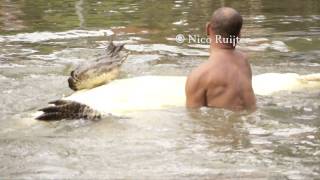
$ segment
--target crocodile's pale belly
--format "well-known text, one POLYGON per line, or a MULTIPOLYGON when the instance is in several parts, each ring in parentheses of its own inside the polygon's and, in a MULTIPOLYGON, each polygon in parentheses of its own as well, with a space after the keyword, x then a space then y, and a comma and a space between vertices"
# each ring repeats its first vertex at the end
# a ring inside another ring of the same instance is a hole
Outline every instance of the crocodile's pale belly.
MULTIPOLYGON (((85 90, 77 92, 66 98, 65 99, 79 102, 88 105, 94 109, 104 113, 121 114, 132 111, 141 110, 161 109, 171 107, 185 106, 185 91, 184 93, 186 77, 182 76, 142 76, 133 78, 117 80, 105 85, 89 90, 85 90)), ((320 74, 313 75, 311 80, 304 77, 309 77, 311 76, 301 76, 297 74, 290 73, 286 74, 272 73, 258 75, 253 77, 253 86, 254 90, 257 95, 270 95, 279 91, 288 91, 303 90, 307 88, 320 88, 320 82, 319 80, 320 74)))
POLYGON ((143 76, 127 79, 116 80, 108 84, 89 90, 85 90, 79 91, 64 99, 80 102, 87 105, 101 112, 116 114, 122 114, 129 111, 153 109, 159 109, 176 106, 183 106, 185 102, 185 94, 184 89, 186 77, 180 76, 143 76))

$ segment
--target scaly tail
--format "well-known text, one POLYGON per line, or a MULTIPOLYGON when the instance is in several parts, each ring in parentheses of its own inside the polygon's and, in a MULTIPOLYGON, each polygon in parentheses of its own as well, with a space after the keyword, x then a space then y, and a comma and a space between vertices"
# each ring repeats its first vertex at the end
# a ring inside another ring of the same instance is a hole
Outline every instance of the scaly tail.
POLYGON ((97 120, 101 119, 101 115, 102 116, 99 112, 94 110, 88 106, 74 101, 61 100, 57 100, 49 103, 54 105, 38 110, 43 112, 44 113, 36 118, 37 120, 48 121, 53 121, 65 119, 80 119, 97 120))
POLYGON ((116 46, 113 42, 113 37, 111 37, 110 40, 110 42, 107 48, 106 49, 107 56, 108 55, 111 57, 113 57, 119 54, 119 52, 123 49, 125 44, 123 44, 116 46))

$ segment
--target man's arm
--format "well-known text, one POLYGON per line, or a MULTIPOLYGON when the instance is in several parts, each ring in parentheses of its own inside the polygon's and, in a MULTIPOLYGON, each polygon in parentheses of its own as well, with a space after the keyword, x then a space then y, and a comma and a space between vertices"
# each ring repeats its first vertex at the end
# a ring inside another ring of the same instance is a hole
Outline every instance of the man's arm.
POLYGON ((194 72, 192 72, 188 77, 186 84, 185 90, 186 94, 186 106, 189 108, 199 108, 203 106, 206 106, 206 91, 202 84, 201 83, 200 78, 198 74, 194 72))
POLYGON ((244 92, 244 96, 246 104, 246 108, 251 112, 255 111, 257 109, 256 104, 256 99, 254 91, 252 85, 252 71, 251 66, 248 60, 248 58, 246 55, 245 59, 248 70, 248 74, 250 79, 250 84, 248 88, 244 92))
POLYGON ((252 112, 256 111, 257 107, 256 106, 256 98, 252 87, 250 87, 244 91, 243 96, 244 96, 246 109, 250 112, 252 112))

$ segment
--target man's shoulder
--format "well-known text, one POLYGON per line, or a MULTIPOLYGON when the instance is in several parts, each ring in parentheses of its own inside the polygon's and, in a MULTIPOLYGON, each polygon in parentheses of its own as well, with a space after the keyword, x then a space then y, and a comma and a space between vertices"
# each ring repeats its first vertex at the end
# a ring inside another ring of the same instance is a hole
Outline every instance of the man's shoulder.
POLYGON ((249 61, 249 56, 245 53, 241 51, 236 52, 239 53, 239 59, 241 63, 240 62, 240 67, 245 73, 246 74, 251 78, 252 75, 251 68, 249 61))
POLYGON ((248 55, 244 52, 240 50, 237 49, 235 52, 236 52, 237 56, 243 60, 247 61, 248 59, 248 55))
POLYGON ((239 50, 236 50, 236 58, 237 58, 240 63, 241 61, 240 65, 245 68, 250 68, 249 60, 249 56, 245 53, 239 50))
POLYGON ((189 74, 188 79, 192 79, 194 81, 198 81, 203 77, 204 77, 207 71, 207 67, 203 64, 201 64, 201 65, 192 70, 193 71, 189 74))
POLYGON ((193 71, 189 74, 188 79, 189 82, 192 82, 192 84, 197 84, 197 86, 205 86, 205 85, 208 81, 210 76, 212 76, 212 72, 215 72, 214 68, 215 68, 211 63, 210 61, 207 61, 203 63, 199 65, 199 66, 192 70, 193 71))
POLYGON ((223 67, 218 64, 216 65, 217 64, 212 65, 211 62, 208 62, 208 64, 203 64, 198 67, 199 68, 194 69, 190 75, 189 75, 188 79, 194 83, 201 87, 207 87, 212 85, 213 84, 218 84, 221 82, 225 81, 225 78, 226 68, 223 67))

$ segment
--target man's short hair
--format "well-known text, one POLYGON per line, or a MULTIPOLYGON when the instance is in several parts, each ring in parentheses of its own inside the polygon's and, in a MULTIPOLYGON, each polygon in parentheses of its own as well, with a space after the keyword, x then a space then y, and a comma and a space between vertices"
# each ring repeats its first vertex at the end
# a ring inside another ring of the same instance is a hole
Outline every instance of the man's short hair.
POLYGON ((213 31, 214 31, 216 35, 220 35, 223 37, 227 37, 234 36, 238 37, 240 33, 242 26, 243 21, 242 17, 239 12, 232 8, 227 7, 224 7, 217 9, 213 14, 211 18, 211 27, 213 31))

